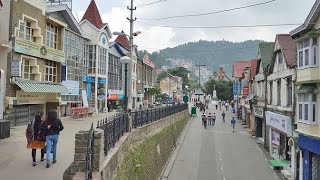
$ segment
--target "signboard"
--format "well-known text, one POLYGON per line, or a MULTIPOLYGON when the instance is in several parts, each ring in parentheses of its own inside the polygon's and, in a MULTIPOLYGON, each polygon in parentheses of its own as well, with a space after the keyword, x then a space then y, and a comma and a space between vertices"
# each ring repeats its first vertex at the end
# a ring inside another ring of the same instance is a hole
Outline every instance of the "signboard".
POLYGON ((233 83, 233 95, 238 95, 238 84, 237 83, 233 83))
POLYGON ((52 102, 57 101, 57 95, 52 93, 34 93, 21 91, 17 91, 16 94, 17 100, 17 104, 43 104, 45 102, 52 102))
POLYGON ((278 114, 268 111, 266 113, 266 123, 267 125, 272 127, 286 134, 287 134, 288 137, 291 137, 292 135, 292 130, 291 119, 289 117, 278 114))
POLYGON ((79 89, 79 82, 77 81, 62 81, 62 85, 63 85, 67 88, 68 92, 66 93, 62 93, 62 95, 78 95, 80 94, 79 89))
POLYGON ((263 108, 255 107, 253 107, 253 111, 255 116, 257 116, 261 118, 263 118, 263 108))
POLYGON ((89 107, 87 96, 86 90, 82 90, 82 95, 83 107, 89 107))
POLYGON ((189 101, 189 97, 186 95, 182 97, 184 98, 183 99, 184 103, 187 103, 189 101))
POLYGON ((21 68, 22 64, 20 63, 23 63, 19 60, 12 60, 11 63, 11 77, 21 77, 22 70, 21 68))
POLYGON ((272 141, 271 139, 272 144, 279 145, 280 145, 280 133, 276 132, 277 131, 272 131, 272 141))
POLYGON ((28 42, 18 38, 16 38, 15 41, 14 48, 15 52, 16 52, 32 56, 50 60, 53 61, 61 63, 65 63, 65 57, 64 52, 59 50, 48 48, 48 49, 44 46, 39 45, 39 44, 28 42))
POLYGON ((99 96, 98 94, 98 99, 99 101, 103 101, 105 99, 105 95, 101 94, 99 96))
POLYGON ((249 86, 247 85, 246 84, 243 88, 243 95, 249 95, 249 86))
MULTIPOLYGON (((85 82, 94 83, 95 83, 95 77, 87 76, 83 76, 82 80, 85 82)), ((98 83, 101 84, 105 84, 106 83, 106 79, 102 78, 99 77, 98 79, 98 83)))

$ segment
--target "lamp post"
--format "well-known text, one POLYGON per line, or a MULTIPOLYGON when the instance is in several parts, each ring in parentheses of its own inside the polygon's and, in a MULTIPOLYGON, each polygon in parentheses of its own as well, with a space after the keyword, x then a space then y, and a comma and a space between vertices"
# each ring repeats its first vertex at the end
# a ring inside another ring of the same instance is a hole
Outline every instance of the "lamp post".
POLYGON ((125 92, 124 101, 124 111, 127 112, 128 104, 128 92, 127 88, 128 84, 127 80, 128 78, 127 79, 128 69, 128 65, 131 61, 131 57, 130 59, 128 56, 124 56, 120 58, 120 62, 125 65, 125 70, 124 68, 125 74, 125 83, 124 92, 125 90, 124 94, 125 92))

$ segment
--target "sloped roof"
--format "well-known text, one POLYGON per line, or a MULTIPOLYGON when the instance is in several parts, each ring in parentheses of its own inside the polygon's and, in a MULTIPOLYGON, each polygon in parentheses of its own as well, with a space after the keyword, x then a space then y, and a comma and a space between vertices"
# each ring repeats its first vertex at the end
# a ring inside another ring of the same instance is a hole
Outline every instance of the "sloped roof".
POLYGON ((316 0, 314 5, 313 6, 306 19, 304 23, 290 32, 290 34, 292 37, 299 36, 300 33, 304 33, 306 31, 311 30, 314 25, 314 24, 317 20, 320 12, 320 0, 316 0))
POLYGON ((147 53, 143 58, 143 63, 149 66, 150 67, 155 68, 155 65, 149 57, 149 56, 147 53))
MULTIPOLYGON (((122 35, 117 35, 119 36, 115 39, 115 43, 116 42, 120 44, 124 47, 128 49, 130 49, 129 41, 126 35, 124 34, 120 34, 122 35)), ((121 32, 124 33, 124 31, 121 32)))
POLYGON ((250 61, 251 67, 250 66, 250 70, 251 74, 250 72, 250 78, 255 77, 258 71, 258 60, 254 59, 250 61))
POLYGON ((296 45, 294 41, 291 37, 290 34, 280 34, 276 35, 276 40, 277 38, 280 44, 280 47, 283 54, 288 65, 288 66, 292 66, 296 64, 296 53, 297 55, 296 45))
POLYGON ((265 67, 270 64, 272 59, 274 46, 276 44, 273 42, 266 42, 264 43, 259 43, 258 50, 258 55, 261 60, 260 64, 261 63, 262 63, 262 67, 265 67))
POLYGON ((99 29, 100 29, 106 25, 106 24, 103 23, 100 15, 99 11, 95 2, 95 0, 91 0, 91 1, 81 21, 85 19, 87 20, 99 29))
POLYGON ((247 67, 251 67, 251 62, 250 60, 248 61, 234 61, 233 64, 233 77, 237 78, 241 78, 242 76, 243 70, 247 67))
POLYGON ((213 79, 223 80, 227 80, 231 81, 231 80, 225 73, 225 72, 222 67, 220 67, 219 72, 220 73, 218 73, 215 75, 214 75, 213 79))

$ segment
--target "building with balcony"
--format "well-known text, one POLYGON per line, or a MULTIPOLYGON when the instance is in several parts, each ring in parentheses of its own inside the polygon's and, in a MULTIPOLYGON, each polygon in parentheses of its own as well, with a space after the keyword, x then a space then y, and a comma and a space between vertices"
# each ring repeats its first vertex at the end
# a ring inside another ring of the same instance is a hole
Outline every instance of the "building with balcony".
POLYGON ((87 89, 82 90, 83 102, 84 106, 94 107, 95 112, 107 112, 107 88, 108 90, 107 83, 108 78, 109 40, 111 37, 111 33, 109 27, 107 23, 103 23, 98 9, 94 0, 91 1, 82 19, 79 24, 82 30, 85 37, 88 37, 88 58, 86 63, 88 66, 87 74, 81 78, 87 89))
POLYGON ((61 65, 65 63, 65 55, 63 46, 64 42, 63 33, 67 25, 63 22, 53 17, 46 14, 46 1, 30 0, 11 1, 10 7, 4 7, 10 9, 9 33, 15 37, 11 38, 13 46, 12 54, 8 55, 7 70, 6 95, 7 105, 5 111, 6 118, 10 120, 12 125, 17 125, 24 124, 39 111, 47 112, 50 109, 56 109, 59 113, 61 104, 61 94, 68 91, 60 82, 61 76, 61 65))
MULTIPOLYGON (((268 102, 265 120, 268 130, 269 141, 267 142, 269 145, 269 154, 276 160, 284 160, 291 161, 291 151, 288 142, 293 135, 294 128, 293 127, 295 110, 294 107, 294 96, 293 89, 296 76, 295 72, 296 64, 296 46, 289 34, 278 34, 275 39, 275 43, 273 51, 273 57, 270 64, 269 74, 267 77, 268 102)), ((283 167, 284 171, 291 171, 289 166, 283 167)))
POLYGON ((83 90, 86 90, 86 85, 84 81, 83 82, 83 77, 87 75, 88 71, 88 45, 89 39, 83 35, 82 30, 79 25, 68 6, 65 4, 59 4, 53 5, 47 4, 47 15, 53 17, 66 24, 63 35, 63 44, 65 56, 65 63, 61 65, 61 83, 67 88, 68 92, 61 94, 62 106, 60 107, 60 111, 62 116, 70 115, 72 113, 70 108, 74 107, 83 106, 82 101, 83 103, 82 96, 83 90))
POLYGON ((269 136, 265 137, 266 132, 264 113, 264 108, 266 105, 266 95, 265 97, 266 91, 266 77, 268 72, 267 69, 270 65, 270 64, 273 54, 274 43, 272 42, 270 43, 260 43, 258 47, 258 56, 257 54, 258 63, 257 74, 254 79, 255 83, 256 90, 255 97, 255 102, 252 109, 253 109, 253 113, 255 120, 256 128, 255 132, 255 136, 261 140, 262 142, 267 141, 268 141, 268 137, 269 136))
POLYGON ((297 49, 297 67, 296 90, 296 115, 297 127, 296 132, 299 134, 298 141, 300 165, 299 172, 299 178, 305 180, 316 179, 320 179, 320 119, 319 121, 320 113, 319 107, 320 95, 320 89, 319 44, 320 30, 319 32, 320 22, 320 0, 316 0, 304 23, 300 26, 290 32, 291 37, 295 40, 297 49))

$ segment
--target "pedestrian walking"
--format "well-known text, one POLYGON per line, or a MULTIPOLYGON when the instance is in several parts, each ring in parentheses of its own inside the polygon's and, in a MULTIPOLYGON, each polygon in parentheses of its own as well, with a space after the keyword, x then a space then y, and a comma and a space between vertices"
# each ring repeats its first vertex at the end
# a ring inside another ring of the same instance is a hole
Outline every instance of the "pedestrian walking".
POLYGON ((218 105, 218 104, 215 104, 216 109, 217 111, 218 105))
POLYGON ((235 127, 236 121, 233 116, 231 120, 232 132, 236 131, 235 130, 235 127))
POLYGON ((225 112, 223 110, 222 117, 224 123, 225 121, 225 112))
POLYGON ((56 111, 54 110, 49 110, 48 114, 47 115, 47 119, 42 125, 41 127, 44 131, 45 129, 46 137, 46 160, 47 162, 46 167, 49 168, 50 166, 50 153, 52 149, 53 153, 53 158, 52 163, 56 163, 57 159, 56 160, 57 152, 57 145, 59 138, 60 130, 61 132, 64 128, 64 127, 60 119, 58 119, 58 116, 56 111))
POLYGON ((227 101, 225 104, 226 111, 228 111, 229 103, 227 101))
POLYGON ((206 113, 203 113, 201 118, 202 120, 202 124, 204 127, 205 129, 207 126, 207 118, 205 114, 206 113))
POLYGON ((33 161, 32 165, 35 166, 37 165, 36 160, 36 150, 39 149, 41 150, 41 157, 40 161, 44 161, 44 157, 45 149, 44 151, 45 145, 45 137, 43 131, 41 131, 41 126, 43 118, 43 112, 41 111, 39 111, 34 118, 30 120, 27 126, 26 133, 27 140, 28 144, 27 143, 27 148, 31 148, 32 161, 33 161))
POLYGON ((215 126, 216 116, 215 112, 212 117, 213 126, 215 126))
POLYGON ((208 125, 213 125, 213 121, 211 113, 209 113, 207 118, 208 120, 208 125))

